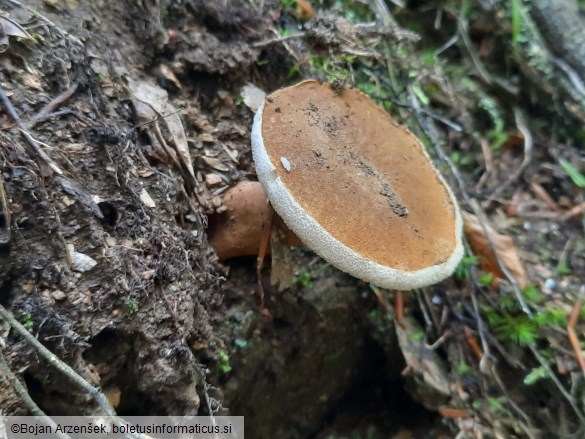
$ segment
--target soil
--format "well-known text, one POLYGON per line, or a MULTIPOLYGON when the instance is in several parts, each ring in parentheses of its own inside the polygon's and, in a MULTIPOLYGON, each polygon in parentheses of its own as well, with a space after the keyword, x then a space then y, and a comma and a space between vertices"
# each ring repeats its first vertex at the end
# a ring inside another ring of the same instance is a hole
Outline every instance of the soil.
MULTIPOLYGON (((3 215, 0 231, 9 223, 9 240, 0 243, 0 302, 40 341, 93 385, 101 387, 119 415, 230 413, 245 416, 247 438, 291 438, 388 437, 406 429, 415 438, 453 437, 427 396, 406 391, 401 373, 406 365, 394 329, 368 285, 334 269, 306 249, 295 249, 287 256, 298 281, 286 288, 271 285, 269 267, 262 272, 269 316, 259 308, 255 258, 238 258, 221 263, 207 241, 207 225, 222 209, 221 194, 241 180, 255 180, 249 142, 253 113, 239 102, 239 89, 249 81, 268 91, 289 83, 288 75, 296 62, 282 45, 260 47, 253 42, 269 39, 277 3, 268 1, 264 15, 249 1, 132 1, 80 0, 74 1, 0 0, 0 9, 34 36, 35 46, 11 41, 10 51, 0 55, 0 85, 24 124, 55 165, 37 156, 6 111, 0 113, 0 172, 11 216, 3 215), (127 84, 136 80, 167 93, 169 101, 180 114, 193 173, 180 153, 169 153, 163 142, 173 137, 172 127, 160 117, 145 123, 127 84), (65 93, 62 104, 47 110, 46 106, 65 93), (298 280, 303 272, 310 274, 307 283, 298 280)), ((25 340, 0 325, 1 351, 38 406, 49 415, 99 414, 93 399, 47 363, 25 340)), ((543 221, 529 223, 549 244, 545 250, 557 256, 576 231, 543 221)), ((6 380, 0 380, 0 408, 6 415, 28 413, 28 409, 6 380)), ((523 250, 538 252, 542 242, 520 232, 517 237, 523 250)), ((456 282, 452 279, 439 288, 456 291, 456 282)), ((575 259, 573 269, 585 269, 584 258, 575 259)), ((542 279, 551 273, 531 272, 542 279)), ((325 44, 321 33, 315 44, 325 44)))

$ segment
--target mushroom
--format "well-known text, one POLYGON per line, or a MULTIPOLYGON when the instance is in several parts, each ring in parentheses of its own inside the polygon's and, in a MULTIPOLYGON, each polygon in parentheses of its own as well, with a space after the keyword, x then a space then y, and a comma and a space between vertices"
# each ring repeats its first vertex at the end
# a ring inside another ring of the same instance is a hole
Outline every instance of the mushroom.
POLYGON ((427 286, 443 280, 453 272, 462 257, 462 220, 456 201, 446 182, 432 163, 422 143, 408 130, 402 127, 368 97, 355 89, 338 90, 329 85, 309 80, 277 91, 267 97, 256 113, 252 131, 252 150, 258 178, 262 184, 275 211, 292 231, 310 248, 334 266, 358 278, 385 288, 407 290, 427 286))
MULTIPOLYGON (((225 207, 225 212, 209 216, 209 242, 214 249, 220 262, 234 257, 258 255, 263 230, 271 225, 282 232, 284 246, 300 246, 301 242, 282 222, 278 217, 274 218, 265 191, 259 182, 241 181, 224 193, 222 202, 225 207)), ((268 246, 267 251, 271 251, 268 246)))

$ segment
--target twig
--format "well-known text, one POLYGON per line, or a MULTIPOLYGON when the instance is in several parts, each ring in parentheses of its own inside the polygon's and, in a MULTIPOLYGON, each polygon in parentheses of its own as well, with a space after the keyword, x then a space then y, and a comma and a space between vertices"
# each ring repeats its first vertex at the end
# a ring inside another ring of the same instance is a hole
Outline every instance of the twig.
POLYGON ((502 381, 497 371, 495 363, 492 367, 490 371, 493 378, 494 378, 500 389, 500 390, 506 397, 507 402, 511 405, 514 410, 520 417, 524 419, 528 427, 524 429, 527 435, 531 439, 535 439, 537 436, 533 435, 529 429, 534 430, 534 428, 529 417, 512 398, 509 393, 506 386, 502 381))
POLYGON ((73 382, 92 396, 108 416, 115 416, 117 415, 105 396, 98 388, 94 387, 90 384, 69 366, 63 362, 41 343, 15 319, 13 315, 0 304, 0 316, 20 335, 35 347, 40 354, 53 366, 59 371, 66 376, 73 382))
POLYGON ((554 199, 550 196, 546 190, 540 183, 537 174, 532 179, 531 184, 530 182, 530 187, 534 194, 550 208, 555 211, 560 211, 560 208, 554 199))
POLYGON ((6 109, 9 115, 14 121, 21 132, 21 133, 31 148, 34 156, 35 155, 39 158, 41 162, 39 165, 44 174, 50 175, 52 171, 60 175, 64 174, 57 165, 41 148, 37 141, 29 134, 8 97, 4 92, 4 91, 0 84, 0 100, 6 109))
POLYGON ((25 5, 17 0, 5 0, 12 4, 27 11, 44 22, 63 36, 68 38, 71 41, 78 45, 83 46, 83 44, 80 40, 58 26, 53 22, 44 16, 34 9, 25 5))
POLYGON ((558 378, 549 366, 547 362, 541 355, 537 348, 536 349, 533 345, 529 345, 530 350, 537 359, 542 367, 547 373, 559 390, 563 396, 567 401, 578 417, 581 423, 585 425, 585 416, 581 412, 577 406, 574 399, 567 391, 562 384, 558 378))
POLYGON ((584 375, 585 375, 585 359, 581 350, 580 344, 575 329, 579 316, 584 296, 585 298, 585 285, 580 288, 580 291, 577 300, 576 300, 569 319, 567 325, 567 329, 568 337, 575 354, 578 363, 584 375))
POLYGON ((69 88, 59 95, 53 99, 30 120, 30 126, 33 126, 38 123, 45 119, 59 106, 64 102, 70 98, 77 90, 79 85, 78 83, 73 83, 69 88))
POLYGON ((257 42, 252 44, 252 47, 257 48, 259 48, 267 46, 275 43, 279 43, 293 39, 302 38, 307 34, 304 32, 298 32, 300 33, 295 33, 290 35, 278 37, 262 41, 257 42))
POLYGON ((11 213, 10 208, 4 187, 4 183, 1 173, 0 176, 0 248, 10 246, 11 240, 11 213))
POLYGON ((572 218, 581 214, 585 211, 585 202, 583 202, 573 207, 568 211, 562 215, 560 216, 559 220, 564 222, 572 218))
MULTIPOLYGON (((117 416, 116 412, 100 389, 91 385, 73 369, 61 360, 40 342, 16 320, 12 314, 0 304, 0 316, 21 336, 33 346, 44 359, 62 374, 68 378, 91 396, 102 410, 110 417, 115 425, 120 426, 124 425, 117 416)), ((130 438, 134 438, 134 435, 126 435, 130 438)))
POLYGON ((399 28, 398 24, 394 18, 391 14, 385 2, 381 0, 368 0, 369 7, 376 15, 380 20, 384 26, 394 31, 399 28))
MULTIPOLYGON (((493 80, 491 76, 475 52, 473 45, 469 37, 467 23, 467 21, 464 17, 463 11, 460 11, 457 22, 458 26, 458 31, 461 38, 470 56, 473 63, 482 79, 488 84, 492 84, 493 80)), ((462 1, 462 9, 464 3, 466 3, 462 1)))
POLYGON ((409 95, 415 115, 422 129, 428 137, 438 154, 441 160, 447 163, 457 183, 462 196, 478 218, 489 245, 495 256, 499 268, 513 288, 514 292, 523 312, 532 318, 532 313, 528 307, 517 281, 502 261, 498 255, 495 245, 487 228, 485 216, 483 212, 476 201, 471 198, 466 190, 464 181, 459 171, 452 161, 444 151, 438 140, 438 136, 436 129, 428 119, 424 117, 418 100, 410 85, 408 88, 409 95))
POLYGON ((32 415, 43 419, 42 420, 50 425, 57 436, 61 439, 71 439, 70 436, 60 431, 55 430, 57 426, 54 421, 43 412, 30 396, 27 390, 13 373, 1 352, 0 353, 0 371, 5 375, 12 386, 16 394, 17 394, 27 407, 32 415))
POLYGON ((527 167, 532 159, 533 147, 533 138, 531 133, 519 108, 514 107, 514 112, 516 124, 523 136, 524 140, 524 157, 521 164, 511 176, 492 193, 492 197, 496 197, 506 188, 520 177, 527 167))
POLYGON ((485 171, 480 178, 475 188, 477 192, 483 187, 492 173, 493 169, 493 162, 492 153, 487 141, 484 139, 480 139, 480 143, 484 160, 485 167, 485 171))

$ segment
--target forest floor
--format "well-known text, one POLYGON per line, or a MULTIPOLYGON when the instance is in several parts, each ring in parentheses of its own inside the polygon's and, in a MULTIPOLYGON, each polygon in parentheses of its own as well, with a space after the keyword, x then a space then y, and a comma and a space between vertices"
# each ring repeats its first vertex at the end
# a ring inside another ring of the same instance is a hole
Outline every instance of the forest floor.
POLYGON ((0 87, 0 304, 18 323, 0 318, 0 378, 0 410, 5 414, 29 414, 31 406, 9 381, 17 376, 36 405, 50 416, 98 413, 95 401, 54 367, 15 328, 25 329, 93 386, 100 387, 119 415, 228 414, 245 416, 248 438, 316 438, 582 437, 585 426, 585 364, 579 347, 584 344, 585 225, 584 82, 562 59, 553 57, 528 8, 521 1, 401 2, 360 1, 128 0, 0 0, 0 87), (247 105, 256 88, 267 93, 308 78, 335 83, 336 87, 358 87, 422 139, 465 211, 466 256, 452 277, 436 286, 406 294, 406 318, 397 326, 391 304, 395 295, 336 270, 306 248, 286 250, 263 269, 268 314, 259 308, 255 256, 220 261, 208 241, 225 211, 222 195, 240 181, 256 179, 249 143, 253 112, 247 105))

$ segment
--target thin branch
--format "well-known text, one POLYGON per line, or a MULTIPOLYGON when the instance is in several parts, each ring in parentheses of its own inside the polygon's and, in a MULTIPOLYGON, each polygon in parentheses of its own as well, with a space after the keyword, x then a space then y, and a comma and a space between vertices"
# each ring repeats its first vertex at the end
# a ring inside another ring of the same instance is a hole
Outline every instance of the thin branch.
POLYGON ((547 373, 572 408, 581 422, 581 423, 585 425, 585 417, 582 413, 577 406, 573 397, 566 390, 563 385, 555 374, 549 366, 546 360, 542 356, 538 350, 533 345, 529 345, 530 350, 537 359, 542 367, 547 373))
POLYGON ((497 197, 502 191, 519 178, 528 166, 532 159, 533 151, 533 137, 519 108, 514 107, 514 112, 516 124, 524 139, 524 157, 521 164, 509 178, 493 192, 492 197, 497 197))
POLYGON ((10 100, 0 85, 0 100, 6 109, 9 115, 15 123, 21 132, 22 135, 32 149, 32 156, 36 156, 40 161, 39 165, 44 172, 42 173, 50 175, 51 171, 60 175, 64 174, 57 165, 45 152, 38 143, 29 133, 26 127, 22 122, 10 100))
POLYGON ((523 312, 532 318, 532 314, 523 296, 517 281, 499 257, 495 245, 487 228, 485 216, 478 203, 470 197, 467 191, 462 177, 457 168, 445 152, 440 144, 437 131, 433 124, 427 119, 423 113, 419 102, 411 87, 409 85, 408 90, 413 109, 419 124, 432 143, 441 160, 447 163, 457 183, 462 196, 478 218, 483 231, 490 247, 493 251, 499 268, 513 288, 514 292, 523 312))
POLYGON ((40 418, 51 426, 56 435, 61 439, 71 439, 70 436, 62 432, 56 430, 57 426, 54 421, 43 412, 30 396, 27 390, 14 374, 11 370, 2 353, 0 351, 0 370, 6 377, 12 386, 16 394, 17 394, 27 407, 32 415, 40 418))
MULTIPOLYGON (((107 416, 111 417, 113 423, 118 426, 124 425, 120 420, 106 397, 99 388, 93 386, 89 383, 68 365, 61 360, 35 338, 23 325, 18 322, 10 312, 0 305, 0 316, 22 337, 31 344, 44 359, 57 370, 90 395, 107 416)), ((129 438, 134 439, 135 435, 125 435, 129 438)))
POLYGON ((30 120, 30 126, 33 126, 38 123, 50 116, 53 111, 72 96, 77 91, 79 84, 74 82, 69 88, 62 93, 57 96, 53 99, 30 120))
POLYGON ((281 43, 292 39, 302 38, 305 36, 305 32, 298 32, 300 33, 295 33, 290 35, 278 37, 270 39, 257 42, 252 44, 252 47, 257 48, 265 47, 266 46, 277 43, 281 43))
POLYGON ((575 327, 577 323, 585 294, 585 286, 581 286, 579 294, 575 303, 568 322, 567 325, 567 331, 569 340, 573 348, 575 353, 576 359, 580 367, 583 374, 585 375, 585 359, 582 353, 578 337, 575 330, 575 327))

